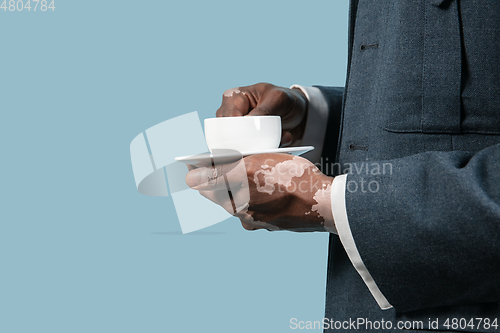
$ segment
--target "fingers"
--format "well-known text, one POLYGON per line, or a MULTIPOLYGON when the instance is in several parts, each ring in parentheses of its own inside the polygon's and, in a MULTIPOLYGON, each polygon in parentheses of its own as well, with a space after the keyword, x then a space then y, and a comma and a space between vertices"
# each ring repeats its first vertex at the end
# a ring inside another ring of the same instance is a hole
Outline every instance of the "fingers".
POLYGON ((224 92, 221 107, 217 110, 216 115, 218 117, 243 116, 248 114, 252 107, 249 100, 247 92, 243 91, 242 92, 243 88, 232 88, 224 92))
POLYGON ((200 194, 204 197, 225 209, 229 214, 234 215, 235 213, 235 209, 234 204, 231 200, 229 193, 227 190, 220 190, 218 191, 199 191, 200 194))
POLYGON ((201 167, 190 171, 186 176, 186 184, 193 189, 201 191, 215 191, 225 189, 229 191, 240 189, 244 187, 248 188, 248 184, 246 168, 243 159, 233 163, 223 164, 213 167, 201 167))
POLYGON ((243 192, 247 192, 247 195, 243 194, 243 199, 242 196, 225 190, 220 190, 216 191, 198 191, 204 197, 225 209, 228 213, 239 218, 246 219, 251 218, 251 216, 247 214, 247 209, 249 205, 249 201, 243 202, 245 200, 249 200, 249 196, 248 191, 241 191, 243 192))
POLYGON ((285 99, 279 89, 274 85, 266 83, 259 83, 254 85, 229 89, 224 92, 221 106, 216 113, 217 117, 256 115, 279 115, 280 110, 279 105, 286 100, 285 99))
POLYGON ((247 114, 250 115, 256 116, 269 115, 277 115, 282 116, 289 111, 289 107, 290 103, 288 96, 284 90, 274 86, 264 91, 256 97, 256 102, 254 108, 247 114))
POLYGON ((274 225, 259 221, 255 221, 249 213, 248 215, 248 211, 241 212, 235 213, 235 202, 230 199, 228 192, 224 190, 219 191, 200 191, 199 193, 206 198, 219 205, 225 209, 228 213, 239 218, 243 228, 250 231, 256 230, 263 229, 270 231, 276 231, 281 229, 274 225))
POLYGON ((282 123, 282 127, 285 129, 294 129, 304 118, 306 107, 306 101, 292 89, 273 86, 273 88, 265 91, 259 96, 257 104, 254 109, 249 112, 249 115, 277 115, 281 117, 282 123))
POLYGON ((246 230, 248 231, 252 231, 257 230, 262 228, 258 226, 251 222, 245 222, 245 221, 240 219, 242 227, 246 230))
POLYGON ((221 190, 213 191, 199 191, 200 194, 209 200, 221 206, 229 213, 240 218, 251 218, 251 216, 247 214, 250 201, 250 194, 248 189, 243 189, 232 191, 228 191, 226 188, 221 190))
POLYGON ((202 167, 189 171, 185 179, 188 186, 195 190, 204 191, 214 191, 223 189, 227 189, 226 180, 223 172, 221 167, 202 167))
POLYGON ((276 231, 281 229, 278 226, 264 222, 254 220, 251 213, 248 211, 249 205, 249 201, 243 202, 249 199, 248 191, 240 191, 235 193, 231 193, 232 195, 226 190, 219 190, 217 191, 198 191, 201 195, 220 206, 230 214, 239 218, 243 228, 250 231, 262 229, 270 231, 276 231), (238 203, 243 204, 238 208, 238 203))
POLYGON ((251 86, 234 88, 224 91, 223 98, 220 108, 216 112, 217 117, 223 117, 253 115, 277 115, 281 117, 283 129, 287 130, 290 134, 284 134, 285 137, 282 143, 283 147, 293 142, 293 136, 300 136, 301 133, 293 133, 295 132, 301 132, 304 123, 307 107, 307 99, 303 93, 296 89, 291 89, 280 87, 266 83, 259 83, 251 86))
POLYGON ((280 228, 274 225, 262 222, 249 220, 239 218, 243 228, 249 231, 259 230, 260 229, 264 229, 270 231, 278 231, 281 229, 280 228))

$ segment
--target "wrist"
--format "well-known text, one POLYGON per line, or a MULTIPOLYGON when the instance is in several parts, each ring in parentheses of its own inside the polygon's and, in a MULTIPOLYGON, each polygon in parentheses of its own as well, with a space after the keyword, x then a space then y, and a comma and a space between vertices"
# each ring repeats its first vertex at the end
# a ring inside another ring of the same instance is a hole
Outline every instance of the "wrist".
POLYGON ((321 219, 324 230, 330 232, 337 233, 335 227, 333 215, 331 198, 332 190, 332 185, 334 177, 330 177, 323 175, 321 183, 321 188, 317 190, 314 194, 313 199, 315 203, 312 207, 312 211, 315 211, 321 219))
POLYGON ((304 208, 302 215, 309 227, 309 231, 325 231, 337 234, 333 217, 331 198, 332 189, 332 185, 334 177, 329 177, 319 172, 319 170, 314 170, 310 177, 303 178, 293 186, 295 190, 291 195, 296 198, 290 201, 297 203, 296 205, 304 208))

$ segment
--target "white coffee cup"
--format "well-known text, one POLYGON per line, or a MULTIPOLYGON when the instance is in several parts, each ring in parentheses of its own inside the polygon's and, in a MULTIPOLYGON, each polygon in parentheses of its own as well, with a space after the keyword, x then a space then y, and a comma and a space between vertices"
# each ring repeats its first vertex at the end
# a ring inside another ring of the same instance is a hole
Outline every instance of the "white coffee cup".
POLYGON ((225 117, 209 118, 204 120, 206 142, 209 149, 212 152, 217 149, 226 149, 235 150, 241 152, 252 152, 263 151, 278 148, 281 140, 281 120, 280 116, 239 116, 237 117, 225 117))

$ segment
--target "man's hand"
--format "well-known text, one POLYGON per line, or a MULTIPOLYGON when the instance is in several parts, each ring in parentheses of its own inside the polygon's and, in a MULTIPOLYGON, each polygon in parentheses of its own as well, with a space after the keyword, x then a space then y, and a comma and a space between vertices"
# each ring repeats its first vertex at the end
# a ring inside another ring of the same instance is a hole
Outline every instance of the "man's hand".
POLYGON ((185 178, 188 185, 210 200, 220 205, 231 214, 239 218, 244 228, 248 230, 264 229, 271 230, 279 230, 283 229, 300 232, 311 231, 325 231, 324 225, 326 221, 333 226, 330 191, 333 178, 322 174, 319 169, 306 159, 285 154, 259 154, 246 157, 237 162, 219 165, 215 167, 192 168, 185 178))
POLYGON ((267 83, 259 83, 254 85, 229 89, 224 92, 221 106, 216 112, 217 117, 239 116, 252 115, 276 115, 281 116, 283 132, 281 142, 281 146, 298 143, 302 137, 305 126, 307 109, 307 99, 300 90, 280 87, 267 83))

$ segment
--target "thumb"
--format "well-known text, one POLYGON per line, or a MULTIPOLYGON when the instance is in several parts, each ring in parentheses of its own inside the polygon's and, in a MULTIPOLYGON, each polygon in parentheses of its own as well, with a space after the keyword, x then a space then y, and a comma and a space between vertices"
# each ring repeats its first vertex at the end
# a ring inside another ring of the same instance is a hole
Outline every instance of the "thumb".
POLYGON ((202 167, 189 171, 186 176, 185 180, 188 186, 193 189, 198 190, 211 190, 226 189, 226 184, 223 175, 221 172, 220 168, 208 167, 202 167))
POLYGON ((239 161, 231 163, 217 165, 214 167, 202 167, 189 171, 186 176, 185 181, 190 188, 200 191, 214 191, 224 189, 229 190, 229 185, 241 184, 243 179, 244 181, 247 175, 244 161, 241 158, 239 161))

